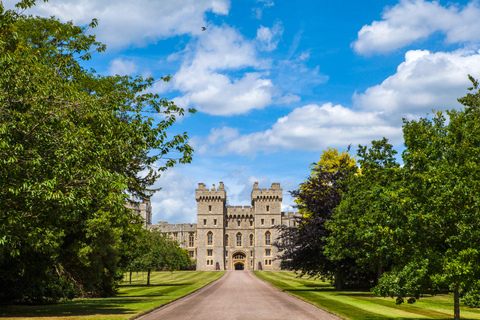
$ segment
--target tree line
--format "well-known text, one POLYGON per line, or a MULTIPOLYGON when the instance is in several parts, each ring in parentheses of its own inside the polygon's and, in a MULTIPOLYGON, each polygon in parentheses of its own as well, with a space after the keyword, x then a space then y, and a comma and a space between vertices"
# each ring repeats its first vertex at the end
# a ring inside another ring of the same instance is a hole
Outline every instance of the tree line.
MULTIPOLYGON (((35 0, 21 0, 14 10, 6 10, 0 1, 0 300, 33 303, 49 303, 78 296, 107 296, 115 294, 118 282, 131 263, 130 254, 143 234, 138 216, 124 206, 127 198, 144 199, 157 191, 152 187, 163 171, 177 163, 190 163, 193 153, 186 132, 172 135, 172 126, 178 118, 195 109, 186 110, 148 90, 156 81, 152 78, 121 76, 104 76, 91 69, 85 69, 82 64, 107 48, 87 32, 98 24, 95 19, 86 27, 75 26, 72 22, 63 23, 56 19, 27 16, 22 12, 35 4, 35 0)), ((179 251, 163 238, 163 255, 179 251)), ((152 270, 160 265, 153 265, 145 270, 152 270)), ((169 81, 168 76, 158 81, 169 81)))
POLYGON ((312 165, 311 175, 292 194, 303 217, 298 222, 299 228, 281 227, 281 235, 276 243, 285 267, 298 271, 303 275, 328 278, 334 281, 337 290, 347 287, 370 287, 377 295, 395 297, 398 304, 405 302, 414 303, 422 295, 450 291, 454 295, 454 319, 460 319, 460 300, 472 307, 480 307, 480 165, 480 94, 478 81, 469 76, 473 85, 466 96, 457 100, 463 105, 463 109, 438 112, 418 120, 403 120, 404 150, 401 155, 403 165, 396 160, 396 152, 386 138, 372 142, 371 147, 359 146, 355 157, 334 149, 325 150, 319 162, 312 165))

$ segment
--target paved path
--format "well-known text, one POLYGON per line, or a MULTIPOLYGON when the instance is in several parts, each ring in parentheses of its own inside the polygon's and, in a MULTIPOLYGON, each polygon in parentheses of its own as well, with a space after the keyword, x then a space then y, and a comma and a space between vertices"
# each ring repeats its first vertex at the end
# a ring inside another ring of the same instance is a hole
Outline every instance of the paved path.
POLYGON ((250 271, 227 271, 224 276, 215 282, 182 299, 176 301, 139 319, 146 320, 159 319, 163 320, 178 319, 188 319, 203 320, 218 319, 265 320, 270 319, 274 320, 289 319, 301 320, 320 319, 330 320, 338 318, 316 307, 279 290, 259 279, 250 271))

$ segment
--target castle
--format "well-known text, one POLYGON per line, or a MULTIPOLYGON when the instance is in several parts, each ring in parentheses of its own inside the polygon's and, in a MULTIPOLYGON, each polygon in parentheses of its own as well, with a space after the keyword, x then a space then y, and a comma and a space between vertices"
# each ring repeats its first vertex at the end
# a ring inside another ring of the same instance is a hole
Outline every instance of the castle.
MULTIPOLYGON (((147 228, 156 228, 162 232, 168 233, 175 239, 189 252, 189 257, 196 261, 196 269, 202 271, 225 270, 281 270, 281 261, 276 259, 277 251, 273 244, 279 232, 274 226, 280 225, 295 226, 298 214, 281 212, 281 205, 283 193, 279 183, 273 183, 269 189, 259 189, 258 182, 254 183, 251 195, 251 206, 226 206, 227 195, 222 181, 216 190, 215 185, 209 190, 203 183, 199 183, 195 193, 197 204, 197 224, 191 224, 187 223, 171 224, 162 221, 155 225, 148 225, 147 228)), ((144 212, 147 221, 151 221, 151 208, 150 213, 144 212)))

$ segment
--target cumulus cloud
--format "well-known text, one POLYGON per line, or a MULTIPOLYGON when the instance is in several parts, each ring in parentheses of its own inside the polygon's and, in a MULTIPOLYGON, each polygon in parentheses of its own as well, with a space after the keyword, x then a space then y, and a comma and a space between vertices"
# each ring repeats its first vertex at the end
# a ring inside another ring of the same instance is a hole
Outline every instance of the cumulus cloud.
POLYGON ((369 88, 363 93, 354 95, 353 99, 356 105, 367 110, 382 110, 400 118, 407 114, 411 114, 423 116, 433 109, 440 110, 449 109, 460 106, 456 99, 465 95, 470 84, 466 75, 470 74, 476 78, 480 77, 480 52, 462 50, 453 52, 441 52, 433 53, 426 50, 413 50, 406 53, 404 62, 399 65, 395 74, 389 77, 380 84, 369 88))
POLYGON ((284 30, 280 22, 278 22, 271 28, 261 26, 257 30, 257 34, 256 38, 257 44, 260 50, 265 51, 272 51, 276 49, 284 30))
POLYGON ((226 115, 243 114, 253 109, 261 109, 272 103, 274 97, 277 93, 271 80, 265 78, 261 72, 246 72, 237 77, 233 71, 239 72, 246 68, 263 69, 263 62, 257 58, 254 44, 246 39, 235 29, 228 27, 211 27, 208 32, 201 36, 199 41, 189 47, 185 53, 184 62, 179 70, 173 77, 172 82, 175 89, 186 94, 174 99, 177 104, 181 106, 193 105, 200 111, 215 115, 226 115))
POLYGON ((423 0, 401 0, 399 4, 385 10, 380 21, 375 21, 370 25, 365 25, 358 33, 358 39, 352 45, 356 52, 363 55, 368 55, 374 53, 382 53, 389 52, 410 44, 417 40, 425 38, 435 32, 441 32, 446 35, 446 43, 480 42, 480 7, 478 1, 473 1, 461 8, 452 4, 446 7, 442 6, 436 1, 430 2, 423 0))
MULTIPOLYGON (((206 11, 221 15, 229 14, 230 0, 138 0, 134 1, 120 0, 61 0, 63 1, 38 2, 34 8, 30 9, 29 13, 42 16, 55 16, 64 22, 72 20, 78 25, 87 25, 93 17, 98 19, 99 24, 95 31, 98 40, 107 44, 109 48, 122 48, 130 46, 143 46, 148 43, 173 36, 182 34, 197 35, 201 34, 201 27, 206 25, 206 11)), ((3 0, 6 8, 12 8, 18 0, 3 0)))
POLYGON ((113 75, 131 75, 137 72, 138 69, 134 61, 125 60, 121 58, 117 58, 113 60, 112 60, 109 65, 108 74, 113 75))
POLYGON ((192 181, 190 177, 184 174, 177 167, 164 172, 154 187, 163 187, 160 191, 155 193, 151 198, 152 206, 152 219, 154 224, 160 220, 172 222, 179 222, 192 223, 196 222, 196 211, 195 190, 197 181, 192 181))
POLYGON ((327 103, 321 106, 314 104, 307 105, 296 109, 286 116, 278 119, 276 123, 269 130, 239 136, 231 135, 229 137, 225 136, 221 140, 217 136, 219 132, 232 132, 223 127, 220 131, 212 131, 211 136, 215 135, 214 141, 226 141, 217 148, 225 153, 234 153, 242 155, 249 155, 268 150, 275 151, 282 149, 302 151, 320 151, 332 146, 346 147, 350 144, 367 144, 384 136, 390 139, 394 145, 402 142, 401 121, 394 121, 393 123, 380 112, 369 112, 355 111, 336 104, 327 103))

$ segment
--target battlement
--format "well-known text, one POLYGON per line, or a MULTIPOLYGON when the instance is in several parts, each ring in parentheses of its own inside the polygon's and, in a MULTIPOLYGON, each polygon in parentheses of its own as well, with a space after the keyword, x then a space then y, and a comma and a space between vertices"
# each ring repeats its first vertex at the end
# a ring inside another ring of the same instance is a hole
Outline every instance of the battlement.
POLYGON ((225 191, 223 182, 220 182, 219 185, 218 189, 215 188, 215 184, 214 183, 211 189, 207 189, 205 185, 206 184, 200 183, 199 182, 198 187, 195 191, 195 198, 197 202, 202 201, 221 201, 225 202, 226 200, 226 191, 225 191))
POLYGON ((253 208, 250 206, 227 206, 227 215, 249 215, 254 214, 253 208))
POLYGON ((177 224, 165 222, 166 221, 159 221, 157 224, 152 226, 152 228, 155 228, 164 233, 173 232, 196 232, 197 227, 197 223, 177 223, 177 224))
POLYGON ((281 212, 281 214, 282 218, 289 219, 302 217, 302 215, 297 212, 281 212))
POLYGON ((271 188, 267 189, 260 189, 258 186, 258 182, 255 182, 252 190, 251 197, 252 204, 253 206, 255 201, 282 201, 283 197, 283 191, 280 187, 280 183, 272 183, 271 188))

